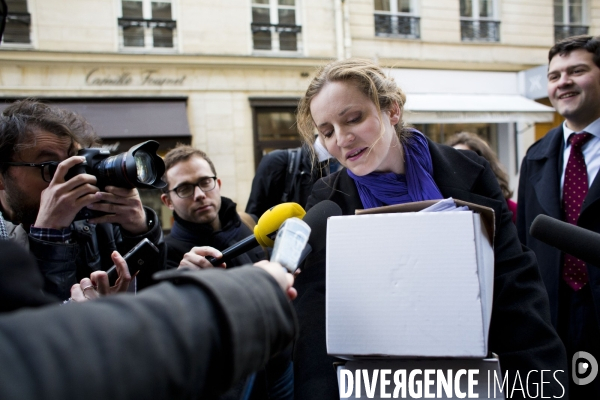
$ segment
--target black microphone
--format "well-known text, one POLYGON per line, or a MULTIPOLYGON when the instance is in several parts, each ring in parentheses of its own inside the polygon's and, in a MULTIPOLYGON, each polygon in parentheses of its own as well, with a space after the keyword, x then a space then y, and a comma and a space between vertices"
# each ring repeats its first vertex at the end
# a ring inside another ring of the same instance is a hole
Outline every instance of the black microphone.
POLYGON ((253 234, 222 251, 222 258, 216 258, 209 256, 205 257, 213 266, 217 266, 253 249, 260 245, 267 247, 272 247, 274 238, 279 228, 286 219, 293 217, 298 217, 302 218, 306 213, 302 207, 296 203, 290 202, 288 203, 282 203, 275 206, 266 211, 260 218, 257 224, 254 228, 254 234, 253 234))
POLYGON ((334 216, 338 216, 342 215, 342 210, 337 204, 329 200, 325 200, 318 203, 307 212, 301 222, 305 225, 309 232, 308 240, 304 237, 306 230, 301 226, 294 223, 293 219, 286 221, 280 229, 275 241, 275 245, 271 259, 272 261, 281 263, 289 272, 294 272, 304 259, 313 251, 318 252, 325 248, 326 242, 327 218, 334 216))
POLYGON ((598 266, 600 266, 600 234, 548 216, 540 213, 534 220, 530 228, 530 234, 535 238, 566 253, 570 254, 588 263, 598 266))
POLYGON ((311 231, 306 248, 310 251, 318 252, 324 249, 326 244, 327 220, 330 217, 342 215, 342 211, 339 205, 330 200, 323 200, 311 208, 306 214, 302 220, 307 223, 311 229, 311 231))

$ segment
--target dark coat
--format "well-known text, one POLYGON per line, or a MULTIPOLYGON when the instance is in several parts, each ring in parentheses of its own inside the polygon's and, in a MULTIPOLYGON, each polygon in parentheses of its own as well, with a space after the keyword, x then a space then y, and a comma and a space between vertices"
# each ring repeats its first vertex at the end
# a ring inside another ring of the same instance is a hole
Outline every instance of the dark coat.
POLYGON ((112 252, 117 249, 123 256, 143 239, 147 238, 159 248, 160 253, 156 258, 156 262, 151 265, 145 265, 137 276, 137 288, 141 289, 152 284, 152 274, 159 270, 164 269, 165 251, 162 230, 156 214, 152 209, 144 207, 150 228, 145 234, 132 236, 115 224, 91 224, 84 220, 76 221, 71 225, 72 233, 71 243, 59 243, 40 240, 29 236, 29 250, 36 260, 44 278, 46 291, 62 300, 69 298, 71 287, 85 277, 89 277, 92 272, 100 270, 108 270, 113 264, 111 257, 112 252))
MULTIPOLYGON (((559 250, 543 243, 529 235, 529 229, 534 219, 541 213, 557 219, 562 220, 565 215, 561 205, 560 188, 560 179, 562 174, 564 145, 564 134, 562 125, 550 131, 543 138, 530 147, 522 164, 518 195, 517 227, 520 240, 536 254, 541 275, 549 297, 552 322, 556 328, 558 320, 559 298, 559 287, 562 258, 559 250)), ((597 176, 590 188, 582 206, 581 212, 577 225, 583 228, 600 233, 600 180, 597 176)), ((600 325, 600 269, 588 264, 587 269, 598 322, 600 325)))
MULTIPOLYGON (((85 303, 50 306, 7 314, 0 316, 0 398, 5 399, 210 399, 250 373, 262 367, 271 356, 284 348, 294 337, 296 325, 293 309, 277 282, 266 272, 258 268, 239 268, 233 271, 215 270, 203 271, 165 271, 162 278, 177 279, 177 284, 164 282, 135 295, 121 294, 85 303)), ((34 260, 23 249, 0 242, 0 270, 11 267, 5 254, 11 254, 10 263, 35 268, 34 260)))
MULTIPOLYGON (((222 227, 220 231, 215 232, 209 224, 198 224, 183 220, 178 215, 174 213, 175 222, 172 231, 165 239, 167 246, 167 268, 177 268, 186 253, 196 246, 209 246, 222 251, 253 234, 251 230, 242 222, 236 210, 236 204, 231 200, 225 197, 221 197, 221 207, 219 211, 219 216, 222 227), (180 235, 173 234, 176 229, 180 229, 180 235)), ((226 264, 228 268, 254 263, 268 258, 263 249, 258 245, 257 247, 231 260, 226 264)))
POLYGON ((0 240, 0 313, 14 311, 21 308, 28 307, 38 307, 48 305, 54 303, 59 303, 59 299, 44 292, 44 278, 35 262, 27 255, 27 250, 14 241, 0 240))
MULTIPOLYGON (((292 179, 292 171, 290 171, 290 158, 288 149, 271 151, 262 158, 256 171, 247 205, 245 211, 258 217, 265 213, 268 209, 283 202, 282 197, 285 191, 287 182, 292 179)), ((300 148, 301 152, 300 162, 295 175, 295 182, 291 187, 286 202, 295 202, 304 207, 312 190, 314 183, 320 178, 329 174, 330 165, 328 161, 312 164, 312 158, 310 150, 305 145, 300 148)))
MULTIPOLYGON (((452 197, 492 208, 495 212, 496 231, 495 236, 495 262, 494 299, 489 340, 489 350, 499 355, 502 371, 509 374, 508 382, 513 382, 517 370, 522 378, 531 370, 568 370, 565 349, 551 324, 547 297, 532 252, 521 246, 506 203, 496 179, 487 161, 472 152, 457 151, 449 147, 436 144, 428 140, 434 171, 433 177, 444 197, 452 197)), ((295 345, 294 356, 296 399, 333 399, 338 395, 336 377, 332 364, 336 359, 326 355, 325 332, 325 254, 321 252, 308 259, 295 283, 299 296, 294 302, 300 323, 300 336, 295 345)), ((354 215, 356 209, 364 209, 353 181, 344 169, 317 182, 309 199, 307 209, 322 200, 329 199, 341 206, 344 215, 354 215)), ((553 381, 544 387, 544 395, 562 395, 563 389, 553 381)), ((567 373, 557 375, 566 389, 567 373)))

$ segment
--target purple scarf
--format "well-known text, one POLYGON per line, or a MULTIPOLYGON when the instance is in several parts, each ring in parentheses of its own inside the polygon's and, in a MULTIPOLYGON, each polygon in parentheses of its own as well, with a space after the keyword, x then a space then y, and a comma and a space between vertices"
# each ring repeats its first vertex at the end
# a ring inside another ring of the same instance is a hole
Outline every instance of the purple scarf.
POLYGON ((365 209, 396 204, 426 200, 442 199, 443 197, 432 177, 433 170, 431 156, 429 152, 427 141, 423 134, 416 130, 412 130, 412 135, 403 147, 406 174, 385 173, 373 172, 364 176, 357 176, 348 169, 348 174, 354 181, 357 187, 359 195, 365 209))

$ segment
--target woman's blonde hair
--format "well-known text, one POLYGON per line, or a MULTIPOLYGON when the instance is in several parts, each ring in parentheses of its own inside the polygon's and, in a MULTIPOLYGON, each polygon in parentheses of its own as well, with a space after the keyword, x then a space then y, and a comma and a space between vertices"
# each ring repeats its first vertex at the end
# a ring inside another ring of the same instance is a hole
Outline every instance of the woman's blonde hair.
POLYGON ((509 178, 503 167, 497 157, 494 151, 492 150, 487 142, 474 133, 468 132, 460 132, 450 137, 446 142, 446 144, 453 147, 460 144, 465 146, 487 160, 489 162, 501 188, 505 199, 508 199, 512 197, 513 193, 509 186, 509 178))
MULTIPOLYGON (((299 103, 297 117, 297 124, 300 134, 305 142, 312 145, 314 140, 315 128, 314 121, 310 112, 310 103, 326 84, 332 82, 351 82, 366 96, 372 100, 378 110, 378 114, 391 108, 397 103, 401 113, 403 112, 406 99, 404 92, 399 88, 393 78, 386 76, 382 69, 370 60, 353 58, 344 60, 334 61, 320 68, 311 82, 304 96, 299 103)), ((408 130, 404 129, 402 118, 394 127, 400 140, 404 141, 409 134, 408 130)))

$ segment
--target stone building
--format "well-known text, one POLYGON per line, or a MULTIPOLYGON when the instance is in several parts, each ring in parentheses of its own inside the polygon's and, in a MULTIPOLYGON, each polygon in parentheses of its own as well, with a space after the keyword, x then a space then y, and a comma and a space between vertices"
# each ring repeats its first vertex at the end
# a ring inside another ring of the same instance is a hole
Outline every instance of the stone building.
POLYGON ((408 94, 406 119, 438 142, 456 131, 473 130, 489 140, 510 172, 515 187, 519 160, 537 135, 543 134, 554 118, 553 110, 544 104, 546 52, 558 38, 577 33, 596 33, 600 24, 600 0, 114 0, 7 0, 10 15, 0 53, 0 96, 5 103, 22 97, 34 97, 72 108, 90 119, 107 146, 116 152, 123 152, 131 145, 147 139, 160 140, 162 152, 179 142, 189 142, 211 154, 223 183, 222 192, 244 208, 256 166, 263 154, 275 148, 295 147, 299 142, 294 125, 294 110, 316 67, 333 59, 352 57, 369 57, 388 69, 408 94))

